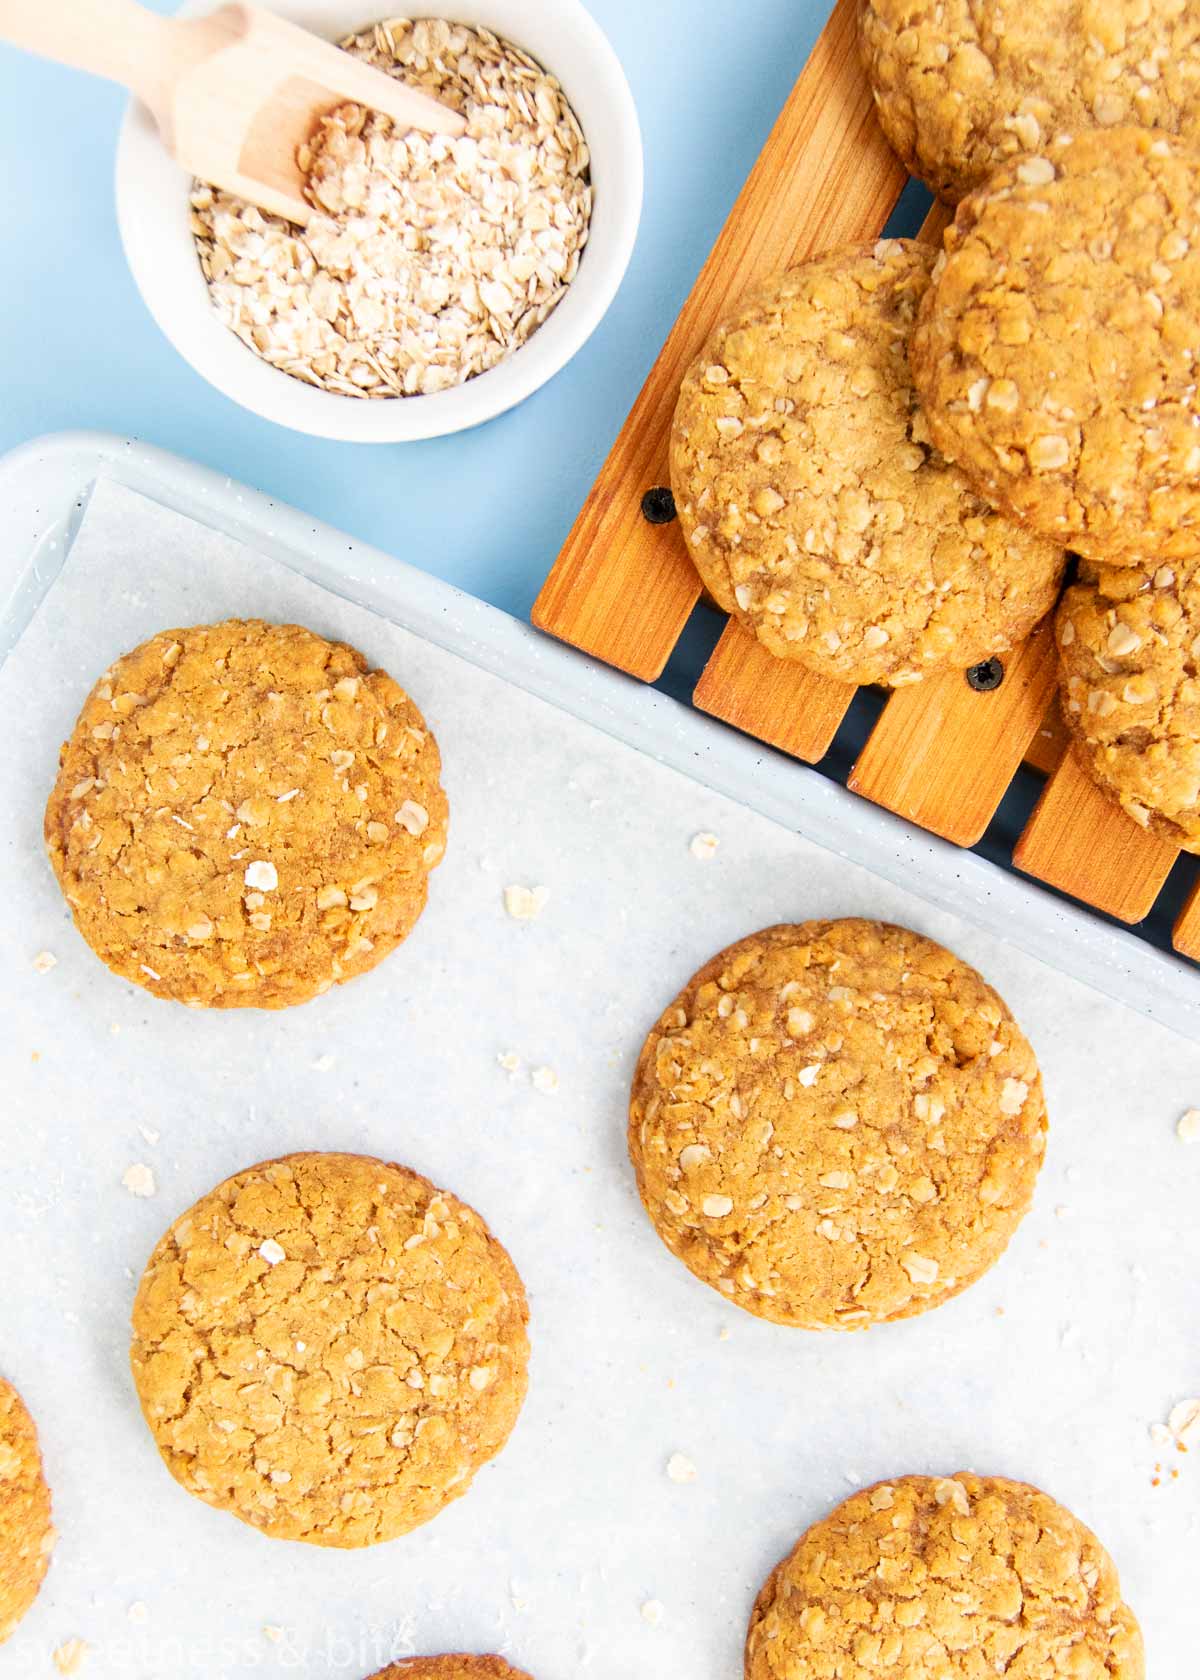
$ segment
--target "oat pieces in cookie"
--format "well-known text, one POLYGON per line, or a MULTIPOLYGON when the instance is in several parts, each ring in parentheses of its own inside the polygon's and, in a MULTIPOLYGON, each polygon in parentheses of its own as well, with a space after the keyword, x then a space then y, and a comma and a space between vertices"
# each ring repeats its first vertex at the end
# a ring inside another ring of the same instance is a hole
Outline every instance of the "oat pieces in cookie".
POLYGON ((35 1426, 19 1394, 7 1381, 0 1377, 0 1645, 8 1639, 35 1600, 48 1567, 55 1537, 51 1519, 50 1494, 45 1480, 35 1426))
POLYGON ((824 676, 853 683, 908 684, 938 666, 966 667, 1018 643, 1053 604, 1064 561, 1060 548, 999 518, 929 443, 908 367, 908 338, 937 254, 909 240, 847 247, 786 272, 755 292, 715 333, 684 380, 670 444, 672 483, 684 534, 697 569, 712 595, 776 656, 799 661, 824 676))
POLYGON ((532 1680, 529 1675, 512 1667, 497 1655, 451 1654, 431 1657, 414 1657, 392 1664, 370 1677, 370 1680, 532 1680))
POLYGON ((143 1413, 169 1470, 188 1491, 274 1537, 339 1547, 364 1546, 405 1534, 466 1492, 476 1471, 502 1448, 515 1422, 526 1391, 528 1353, 526 1296, 512 1261, 475 1211, 406 1168, 355 1154, 296 1154, 240 1171, 197 1202, 162 1238, 145 1269, 133 1308, 132 1370, 143 1413))
POLYGON ((863 59, 884 133, 911 171, 951 204, 982 184, 996 167, 1020 153, 1036 152, 1061 133, 1131 124, 1166 129, 1200 140, 1200 11, 1192 0, 861 0, 860 33, 863 59))
POLYGON ((393 679, 354 650, 298 626, 233 619, 219 624, 162 632, 115 662, 94 687, 60 756, 61 767, 45 815, 49 856, 82 935, 111 970, 157 994, 195 1006, 274 1008, 299 1003, 376 965, 408 935, 425 906, 428 874, 443 857, 448 819, 437 746, 416 706, 393 679))
POLYGON ((1112 563, 1160 563, 1200 553, 1200 403, 1195 362, 1200 351, 1200 151, 1160 132, 1124 128, 1063 139, 1008 164, 960 205, 910 345, 913 374, 933 440, 1001 510, 1080 553, 1112 563))
POLYGON ((1200 564, 1163 565, 1151 571, 1083 562, 1077 582, 1065 592, 1056 617, 1063 710, 1077 753, 1097 783, 1138 823, 1190 851, 1200 852, 1200 564))
POLYGON ((633 1080, 628 1141, 643 1203, 663 1243, 700 1279, 757 1316, 808 1329, 857 1329, 923 1312, 966 1288, 999 1258, 1030 1203, 1045 1146, 1046 1113, 1035 1055, 999 996, 965 963, 921 935, 888 924, 848 919, 772 927, 729 946, 701 969, 663 1014, 646 1041, 633 1080))
POLYGON ((809 1530, 767 1580, 752 1611, 745 1653, 745 1680, 935 1680, 990 1680, 996 1675, 1048 1680, 1145 1680, 1145 1658, 1137 1620, 1122 1599, 1116 1568, 1097 1538, 1051 1497, 1024 1483, 963 1473, 953 1477, 906 1476, 857 1492, 809 1530))

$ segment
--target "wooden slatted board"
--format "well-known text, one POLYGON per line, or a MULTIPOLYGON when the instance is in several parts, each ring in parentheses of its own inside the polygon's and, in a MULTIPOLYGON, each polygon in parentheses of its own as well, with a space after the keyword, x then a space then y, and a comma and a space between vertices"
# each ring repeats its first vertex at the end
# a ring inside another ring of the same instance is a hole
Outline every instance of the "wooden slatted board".
MULTIPOLYGON (((683 374, 709 334, 757 280, 839 243, 878 236, 908 179, 882 135, 857 55, 856 0, 839 0, 648 377, 534 605, 533 624, 646 682, 657 680, 702 592, 676 519, 662 517, 647 493, 669 485, 668 448, 672 416, 683 374)), ((1046 775, 1047 785, 1012 854, 1017 868, 1121 920, 1134 923, 1148 914, 1176 858, 1177 849, 1135 824, 1091 783, 1071 750, 1057 710, 1053 637, 1046 623, 1003 661, 1005 679, 992 692, 978 692, 955 671, 891 693, 848 779, 851 790, 958 844, 972 845, 982 836, 1022 761, 1046 775)), ((769 655, 736 621, 729 620, 694 692, 698 708, 781 750, 812 763, 827 753, 856 690, 769 655)), ((1200 961, 1200 880, 1174 927, 1175 949, 1200 961)), ((935 205, 920 236, 939 241, 950 213, 935 205)))

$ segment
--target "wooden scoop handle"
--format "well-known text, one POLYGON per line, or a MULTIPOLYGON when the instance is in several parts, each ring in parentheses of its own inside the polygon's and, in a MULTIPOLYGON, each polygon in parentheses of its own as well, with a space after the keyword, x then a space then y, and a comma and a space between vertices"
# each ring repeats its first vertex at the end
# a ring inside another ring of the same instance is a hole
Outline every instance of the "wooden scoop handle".
POLYGON ((172 23, 131 0, 71 0, 70 5, 48 0, 0 0, 0 39, 58 62, 115 80, 138 94, 157 112, 161 106, 164 87, 175 66, 172 23))
POLYGON ((168 144, 174 144, 173 107, 177 90, 202 76, 207 84, 198 99, 209 119, 220 117, 221 81, 227 75, 267 87, 282 70, 329 87, 336 102, 352 100, 384 112, 401 127, 458 135, 465 129, 465 118, 400 80, 387 76, 347 54, 336 54, 330 44, 274 14, 249 5, 227 4, 213 12, 188 19, 163 18, 131 0, 0 0, 0 40, 123 84, 149 105, 168 144), (217 61, 224 48, 237 50, 217 61))

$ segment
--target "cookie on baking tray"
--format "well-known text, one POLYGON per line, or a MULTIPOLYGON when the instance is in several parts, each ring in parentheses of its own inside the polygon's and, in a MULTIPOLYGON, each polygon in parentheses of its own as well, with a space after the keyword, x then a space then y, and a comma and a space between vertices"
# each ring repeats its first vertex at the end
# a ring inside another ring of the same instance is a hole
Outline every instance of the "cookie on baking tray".
POLYGON ((0 1377, 0 1645, 8 1639, 35 1600, 49 1565, 55 1534, 51 1521, 51 1498, 44 1476, 35 1426, 19 1394, 7 1381, 0 1377))
POLYGON ((774 926, 731 945, 700 969, 652 1029, 637 1065, 631 1097, 629 1146, 643 1203, 663 1243, 700 1279, 755 1315, 808 1329, 857 1329, 923 1312, 964 1289, 997 1261, 1029 1205, 1044 1151, 1047 1117, 1035 1055, 1000 998, 974 970, 932 941, 901 928, 863 919, 774 926))
POLYGON ((674 419, 670 471, 682 529, 695 565, 710 593, 776 656, 797 661, 826 677, 852 683, 905 684, 936 668, 965 667, 1018 644, 1053 604, 1065 561, 1060 547, 1002 519, 929 444, 908 366, 908 339, 938 253, 916 241, 888 240, 844 248, 786 272, 760 288, 717 330, 684 380, 674 419))
POLYGON ((1191 0, 861 0, 860 33, 863 60, 884 132, 908 168, 948 202, 956 202, 1017 153, 1035 152, 1064 132, 1131 124, 1166 129, 1200 140, 1200 11, 1191 0))
POLYGON ((1159 566, 1152 572, 1083 562, 1077 582, 1064 593, 1056 618, 1064 714, 1077 752, 1094 779, 1136 822, 1189 851, 1200 851, 1200 565, 1194 562, 1159 566))
POLYGON ((408 1658, 390 1665, 372 1676, 369 1680, 532 1680, 529 1675, 512 1667, 497 1655, 449 1654, 437 1656, 408 1658))
POLYGON ((963 1473, 953 1477, 904 1476, 857 1492, 811 1528, 767 1579, 751 1614, 745 1654, 745 1680, 873 1680, 885 1674, 901 1679, 977 1680, 1004 1673, 1034 1680, 1145 1680, 1145 1658, 1138 1622, 1122 1599, 1117 1570, 1097 1538, 1051 1497, 1024 1483, 963 1473))
POLYGON ((160 633, 115 662, 94 687, 66 744, 44 822, 50 858, 81 933, 111 970, 159 995, 196 1006, 274 1008, 299 1003, 377 964, 408 935, 425 905, 428 875, 445 851, 447 811, 437 746, 416 706, 393 679, 352 648, 293 625, 233 620, 160 633))
POLYGON ((1064 138, 1006 165, 960 206, 912 337, 910 360, 932 440, 998 508, 1080 553, 1112 563, 1159 563, 1200 553, 1200 401, 1195 370, 1200 343, 1200 151, 1162 133, 1125 127, 1064 138))
POLYGON ((355 1548, 393 1538, 423 1523, 466 1491, 476 1470, 502 1448, 521 1408, 527 1384, 527 1308, 522 1283, 508 1255, 476 1212, 405 1167, 358 1155, 305 1152, 240 1171, 199 1200, 162 1238, 147 1265, 134 1302, 131 1364, 143 1412, 169 1470, 190 1493, 275 1537, 355 1548))

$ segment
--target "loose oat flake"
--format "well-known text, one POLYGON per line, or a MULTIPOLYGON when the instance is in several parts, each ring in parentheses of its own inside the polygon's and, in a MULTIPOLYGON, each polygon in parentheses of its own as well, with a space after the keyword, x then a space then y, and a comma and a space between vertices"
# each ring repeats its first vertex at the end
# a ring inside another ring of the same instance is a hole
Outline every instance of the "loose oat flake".
POLYGON ((144 1163, 134 1163, 129 1166, 122 1175, 122 1184, 129 1193, 140 1198, 150 1198, 156 1194, 156 1182, 152 1169, 144 1163))
POLYGON ((90 1648, 87 1642, 80 1638, 70 1638, 52 1652, 52 1661, 59 1674, 65 1676, 73 1676, 81 1672, 90 1648))
POLYGON ((486 30, 434 19, 395 19, 340 43, 356 56, 465 113, 468 125, 462 137, 393 132, 390 119, 349 104, 330 112, 298 157, 316 213, 303 230, 200 182, 193 188, 191 225, 213 306, 224 323, 264 360, 308 384, 353 398, 429 394, 453 387, 494 366, 522 344, 557 306, 577 271, 592 211, 588 147, 558 82, 521 50, 486 30))
POLYGON ((676 1452, 667 1460, 666 1473, 671 1481, 682 1485, 691 1483, 696 1481, 698 1477, 697 1467, 692 1460, 682 1453, 676 1452))
POLYGON ((503 897, 506 911, 512 918, 520 920, 532 920, 538 917, 549 899, 549 889, 542 884, 531 888, 516 883, 505 887, 503 897))

